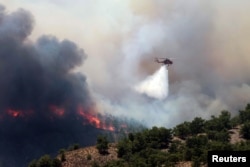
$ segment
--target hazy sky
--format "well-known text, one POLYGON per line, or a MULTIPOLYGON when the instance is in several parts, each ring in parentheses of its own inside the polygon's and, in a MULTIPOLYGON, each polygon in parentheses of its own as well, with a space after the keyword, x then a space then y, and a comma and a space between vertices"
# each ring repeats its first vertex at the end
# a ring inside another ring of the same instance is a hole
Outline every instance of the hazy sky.
POLYGON ((189 120, 196 116, 208 117, 219 112, 220 110, 225 109, 235 112, 249 102, 250 96, 250 49, 249 45, 250 41, 250 1, 246 0, 165 0, 79 0, 36 0, 0 0, 9 13, 19 8, 23 8, 33 13, 35 24, 30 39, 34 40, 41 35, 46 34, 54 35, 61 40, 67 38, 76 43, 79 47, 83 48, 88 57, 79 70, 86 75, 90 88, 97 97, 97 104, 103 110, 113 113, 121 112, 136 118, 140 118, 145 121, 155 115, 159 115, 162 120, 156 120, 148 124, 171 125, 184 120, 189 120), (170 92, 169 98, 163 101, 146 102, 127 90, 131 87, 156 71, 160 67, 153 62, 154 57, 175 57, 174 65, 169 68, 170 92), (171 122, 172 117, 176 118, 176 122, 171 122))
POLYGON ((197 117, 208 118, 212 115, 218 115, 221 110, 228 110, 234 115, 250 101, 250 0, 245 0, 0 0, 0 135, 5 137, 0 139, 0 166, 16 166, 22 162, 28 162, 36 156, 45 154, 45 145, 50 151, 65 147, 70 143, 81 142, 85 145, 90 144, 99 132, 95 127, 105 129, 112 128, 112 119, 117 118, 131 118, 141 122, 148 127, 155 126, 163 126, 170 128, 184 121, 190 121, 197 117), (154 57, 164 57, 173 58, 173 64, 166 70, 154 61, 154 57))

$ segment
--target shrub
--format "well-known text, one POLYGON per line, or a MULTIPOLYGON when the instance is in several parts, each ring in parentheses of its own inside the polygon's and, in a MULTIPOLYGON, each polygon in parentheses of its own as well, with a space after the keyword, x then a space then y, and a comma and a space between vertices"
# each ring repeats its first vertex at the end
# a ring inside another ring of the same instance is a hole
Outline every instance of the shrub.
POLYGON ((250 121, 249 121, 245 123, 244 123, 240 131, 241 135, 246 139, 250 139, 250 121))
POLYGON ((106 136, 98 136, 97 140, 97 144, 96 147, 98 150, 100 154, 107 154, 108 148, 108 141, 106 136))
POLYGON ((52 161, 49 155, 45 155, 43 156, 38 160, 37 165, 39 167, 52 167, 52 161))
POLYGON ((87 156, 87 160, 91 160, 92 158, 92 157, 89 153, 87 156))

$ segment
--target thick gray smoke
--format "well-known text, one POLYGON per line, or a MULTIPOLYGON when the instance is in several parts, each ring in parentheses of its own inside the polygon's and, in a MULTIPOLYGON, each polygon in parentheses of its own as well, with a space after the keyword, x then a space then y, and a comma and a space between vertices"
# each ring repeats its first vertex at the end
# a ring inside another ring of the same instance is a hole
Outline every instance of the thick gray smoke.
MULTIPOLYGON (((65 1, 41 1, 38 5, 36 1, 20 1, 19 5, 25 5, 35 13, 38 23, 32 38, 36 38, 45 32, 49 34, 56 34, 61 38, 67 38, 74 39, 80 45, 84 44, 84 48, 89 56, 84 66, 78 66, 80 72, 86 74, 92 97, 99 112, 124 117, 133 118, 143 122, 149 126, 157 125, 171 127, 183 121, 189 121, 198 116, 205 118, 219 114, 221 110, 227 109, 234 114, 248 103, 250 98, 250 58, 249 54, 250 32, 250 0, 235 1, 231 0, 127 0, 120 1, 110 0, 100 0, 92 1, 84 0, 71 2, 65 1), (137 92, 133 89, 139 83, 155 73, 159 69, 159 65, 153 61, 155 57, 162 57, 175 58, 172 66, 168 67, 169 89, 168 96, 162 100, 147 97, 137 92), (43 11, 48 8, 53 14, 43 11)), ((71 103, 82 102, 84 107, 91 103, 86 86, 85 77, 77 74, 72 71, 80 61, 78 56, 81 51, 70 42, 63 43, 53 37, 43 37, 34 43, 30 42, 27 38, 32 29, 32 18, 25 11, 23 15, 14 13, 7 14, 1 9, 1 35, 0 39, 1 45, 1 58, 10 64, 0 63, 1 83, 1 112, 5 112, 7 106, 14 105, 9 112, 17 115, 12 111, 24 109, 28 113, 32 107, 38 108, 38 113, 42 115, 46 110, 47 102, 52 101, 59 109, 64 107, 71 108, 71 103), (69 43, 73 57, 66 57, 62 59, 57 56, 68 44, 69 43), (37 91, 43 95, 36 96, 31 93, 24 94, 20 88, 24 86, 27 92, 37 91), (26 82, 21 82, 25 79, 29 79, 36 87, 25 86, 26 82), (16 85, 7 90, 12 80, 16 85), (76 87, 81 88, 83 93, 76 92, 76 87), (13 72, 23 74, 18 78, 13 72), (29 98, 35 102, 29 103, 29 98), (51 95, 48 90, 55 92, 51 95), (27 77, 27 73, 34 77, 27 77), (43 90, 44 85, 49 88, 43 90), (19 96, 12 96, 14 92, 19 96), (20 64, 29 64, 24 67, 20 64), (63 60, 67 60, 65 65, 63 60)))
POLYGON ((0 6, 0 149, 0 166, 8 167, 19 166, 26 166, 26 163, 46 153, 55 153, 60 149, 76 142, 85 145, 94 144, 96 136, 101 132, 90 124, 88 118, 81 117, 78 113, 78 107, 82 107, 81 114, 84 116, 91 109, 93 104, 88 89, 85 76, 79 73, 71 72, 75 67, 81 65, 86 56, 83 50, 78 48, 76 44, 68 40, 59 41, 56 37, 50 36, 42 36, 34 43, 29 41, 28 37, 32 30, 33 26, 33 18, 31 14, 23 9, 7 14, 3 6, 0 6))
POLYGON ((106 74, 106 80, 95 82, 94 77, 92 81, 92 86, 95 91, 100 111, 122 116, 132 117, 142 121, 149 126, 158 125, 171 127, 183 121, 189 121, 196 117, 210 118, 210 116, 219 114, 221 110, 228 110, 234 114, 248 103, 250 98, 250 60, 248 43, 250 42, 249 34, 250 30, 249 28, 250 22, 248 18, 250 2, 245 0, 241 1, 193 0, 187 1, 183 0, 171 1, 173 0, 160 1, 126 1, 123 7, 116 5, 123 9, 124 14, 111 16, 117 23, 122 17, 124 25, 114 27, 110 27, 112 34, 107 32, 105 39, 110 39, 110 43, 101 46, 111 48, 105 55, 115 55, 111 58, 107 59, 103 59, 108 68, 103 68, 101 72, 95 71, 96 74, 106 74), (152 61, 156 57, 162 57, 175 58, 173 65, 169 67, 169 95, 165 100, 161 101, 145 99, 131 89, 138 83, 154 73, 160 66, 152 61))

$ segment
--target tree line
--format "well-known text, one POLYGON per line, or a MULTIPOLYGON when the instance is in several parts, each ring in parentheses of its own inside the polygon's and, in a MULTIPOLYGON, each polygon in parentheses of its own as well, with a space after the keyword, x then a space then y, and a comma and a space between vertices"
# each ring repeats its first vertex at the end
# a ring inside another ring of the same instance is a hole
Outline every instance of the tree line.
POLYGON ((118 156, 120 160, 110 162, 103 166, 108 167, 122 166, 120 167, 136 166, 145 167, 168 166, 173 166, 177 163, 183 161, 192 161, 192 167, 198 167, 207 163, 207 155, 208 151, 217 150, 239 151, 250 150, 250 104, 248 104, 244 110, 240 110, 236 116, 232 117, 229 111, 221 111, 220 115, 216 116, 212 115, 210 119, 206 120, 199 117, 194 118, 191 122, 186 121, 177 125, 171 129, 154 127, 151 129, 147 129, 138 133, 131 133, 125 138, 120 141, 117 146, 118 150, 118 156), (230 129, 240 126, 240 136, 246 140, 234 144, 230 143, 230 129))
MULTIPOLYGON (((173 166, 177 163, 183 161, 192 161, 192 167, 198 167, 207 163, 207 155, 208 151, 217 150, 239 151, 250 150, 250 104, 247 104, 244 110, 240 110, 238 114, 232 117, 229 111, 221 111, 219 115, 217 116, 212 115, 210 119, 206 120, 199 117, 194 118, 192 121, 186 121, 177 125, 173 129, 162 127, 153 127, 150 129, 144 129, 139 132, 129 133, 117 143, 117 148, 118 160, 111 161, 106 164, 93 163, 93 167, 103 166, 104 167, 131 167, 135 166, 146 167, 169 166, 173 166), (234 144, 230 143, 230 133, 229 129, 240 127, 240 135, 245 140, 234 144)), ((48 157, 44 156, 30 164, 29 167, 56 167, 61 162, 66 159, 52 159, 48 157), (46 160, 50 161, 49 166, 39 165, 46 160)), ((97 143, 96 148, 98 149, 99 153, 103 155, 108 154, 108 140, 106 136, 99 136, 97 139, 97 143)))

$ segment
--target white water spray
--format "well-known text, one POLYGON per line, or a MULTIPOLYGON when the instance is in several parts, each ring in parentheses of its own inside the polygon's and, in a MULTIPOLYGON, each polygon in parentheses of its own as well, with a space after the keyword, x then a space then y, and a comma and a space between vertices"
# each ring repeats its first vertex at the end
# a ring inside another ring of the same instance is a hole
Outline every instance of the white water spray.
POLYGON ((148 77, 143 81, 137 85, 136 85, 134 89, 138 92, 142 94, 145 94, 150 97, 162 100, 166 98, 168 95, 168 90, 169 86, 168 79, 168 71, 166 67, 167 66, 161 66, 161 68, 152 75, 148 77))

